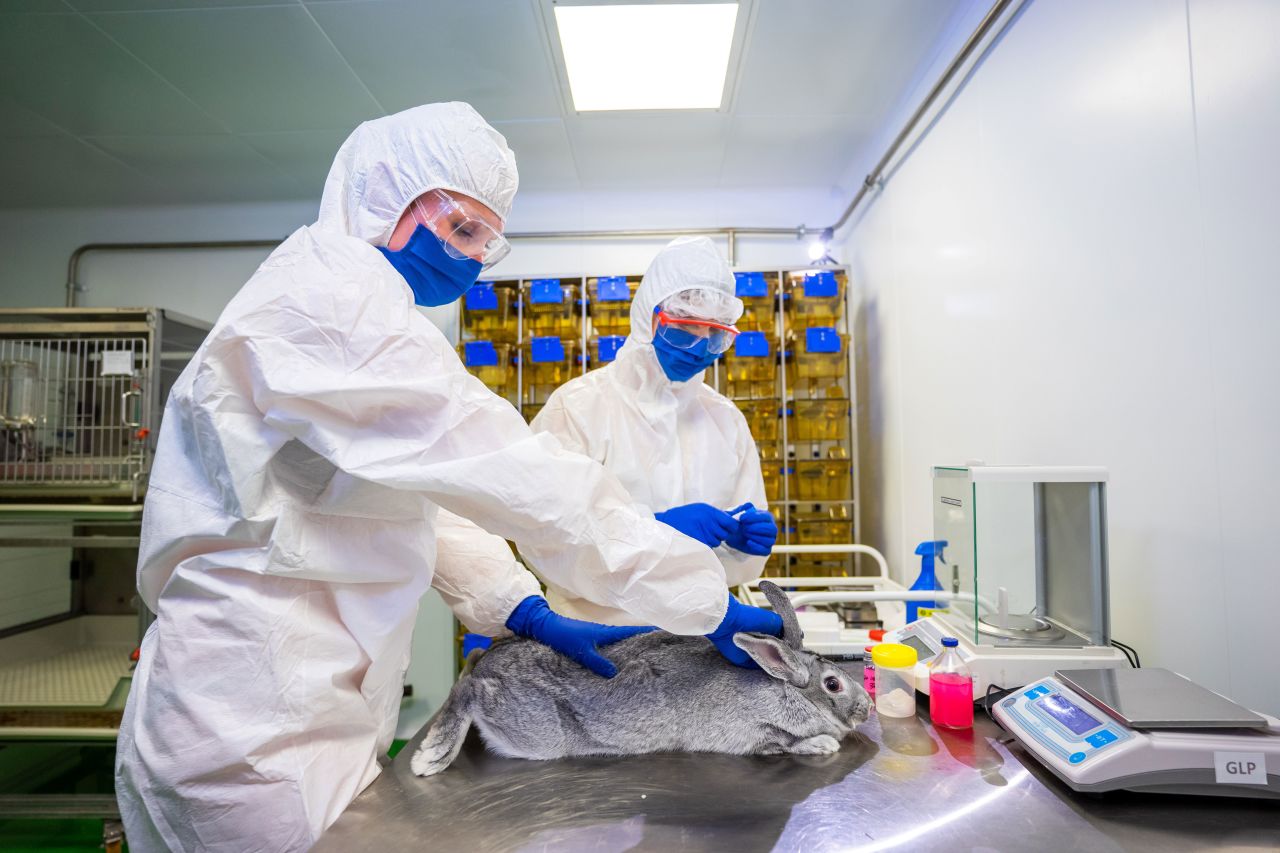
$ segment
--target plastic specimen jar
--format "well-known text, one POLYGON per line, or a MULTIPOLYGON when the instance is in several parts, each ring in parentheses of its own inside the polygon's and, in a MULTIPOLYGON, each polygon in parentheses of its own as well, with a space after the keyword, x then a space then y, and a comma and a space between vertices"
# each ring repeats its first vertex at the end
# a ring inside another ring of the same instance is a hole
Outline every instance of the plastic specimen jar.
POLYGON ((903 718, 914 716, 916 711, 915 684, 915 668, 918 656, 914 648, 898 643, 881 643, 873 648, 872 659, 875 667, 876 689, 875 703, 877 713, 882 716, 903 718))

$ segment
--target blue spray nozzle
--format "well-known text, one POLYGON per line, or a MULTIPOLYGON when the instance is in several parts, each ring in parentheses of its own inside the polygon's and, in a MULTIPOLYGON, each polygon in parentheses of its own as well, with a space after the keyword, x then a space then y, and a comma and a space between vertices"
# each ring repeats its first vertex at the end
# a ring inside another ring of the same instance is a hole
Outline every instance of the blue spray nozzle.
POLYGON ((936 540, 934 541, 926 541, 919 544, 915 550, 914 554, 922 556, 940 557, 948 543, 946 540, 936 540))

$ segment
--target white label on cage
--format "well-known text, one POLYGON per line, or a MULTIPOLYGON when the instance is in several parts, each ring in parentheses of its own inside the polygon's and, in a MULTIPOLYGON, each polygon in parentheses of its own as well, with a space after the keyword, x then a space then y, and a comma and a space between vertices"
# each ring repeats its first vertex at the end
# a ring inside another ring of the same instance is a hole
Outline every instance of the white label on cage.
POLYGON ((133 375, 134 355, 132 350, 114 350, 102 352, 102 362, 101 375, 105 376, 120 375, 133 375))

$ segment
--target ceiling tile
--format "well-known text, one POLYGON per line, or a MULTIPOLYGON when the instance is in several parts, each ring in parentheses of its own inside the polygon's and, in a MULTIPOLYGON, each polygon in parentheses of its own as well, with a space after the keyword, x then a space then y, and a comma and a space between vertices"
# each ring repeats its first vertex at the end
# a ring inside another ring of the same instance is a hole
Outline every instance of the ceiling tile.
POLYGON ((586 189, 646 189, 712 187, 718 184, 729 119, 725 114, 697 112, 675 115, 662 113, 617 115, 599 114, 569 117, 566 121, 582 187, 586 189))
POLYGON ((50 122, 36 114, 8 95, 0 94, 0 136, 11 137, 32 137, 58 135, 64 135, 63 131, 50 122))
POLYGON ((38 138, 0 138, 0 197, 5 207, 87 206, 122 203, 153 203, 166 200, 157 183, 70 136, 38 138))
POLYGON ((131 134, 217 131, 217 125, 179 93, 78 15, 0 15, 0 88, 31 110, 74 134, 131 134))
POLYGON ((319 24, 389 112, 441 100, 467 100, 490 121, 560 117, 561 109, 544 30, 533 3, 528 0, 487 0, 483 2, 424 3, 419 0, 390 0, 372 3, 359 0, 351 2, 320 3, 308 7, 319 24))
POLYGON ((733 118, 720 177, 721 186, 728 188, 782 187, 793 186, 811 187, 835 185, 852 159, 870 140, 877 126, 858 116, 820 116, 788 119, 766 117, 733 118))
POLYGON ((245 142, 234 136, 223 134, 190 136, 103 137, 89 139, 90 143, 155 180, 169 193, 194 203, 236 201, 252 201, 304 197, 319 191, 317 187, 302 188, 300 182, 282 172, 245 142))
POLYGON ((349 128, 382 112, 302 6, 268 6, 173 12, 98 14, 92 19, 234 132, 250 132, 349 128))
POLYGON ((521 190, 565 190, 578 188, 578 177, 564 122, 558 119, 516 122, 496 122, 495 126, 504 136, 516 156, 521 190))
POLYGON ((305 188, 310 188, 311 195, 318 196, 323 188, 324 182, 338 150, 349 133, 344 130, 327 130, 323 131, 298 131, 262 134, 245 134, 240 137, 258 153, 275 164, 277 168, 294 178, 305 188))
POLYGON ((811 0, 801 3, 780 0, 759 0, 753 36, 747 47, 733 106, 735 115, 798 116, 857 113, 879 118, 901 97, 963 0, 811 0))
POLYGON ((213 7, 284 5, 296 5, 300 0, 65 0, 72 6, 82 12, 153 11, 198 9, 213 7))

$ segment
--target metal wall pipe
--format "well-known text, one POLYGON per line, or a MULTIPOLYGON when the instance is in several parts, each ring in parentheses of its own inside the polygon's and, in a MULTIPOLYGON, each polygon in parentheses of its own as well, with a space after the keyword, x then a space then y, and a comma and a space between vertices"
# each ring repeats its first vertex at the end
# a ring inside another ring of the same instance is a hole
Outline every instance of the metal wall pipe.
POLYGON ((231 249, 254 248, 273 248, 279 245, 283 240, 271 240, 192 241, 156 242, 93 243, 83 245, 74 250, 69 259, 66 286, 66 307, 76 307, 79 289, 78 274, 80 262, 84 255, 90 252, 107 251, 185 250, 192 249, 231 249))
POLYGON ((940 76, 921 103, 912 114, 873 168, 865 177, 862 185, 838 220, 830 227, 831 231, 839 230, 847 223, 861 202, 882 179, 888 166, 921 121, 979 46, 994 29, 1008 10, 1015 5, 1021 7, 1027 0, 997 0, 940 76))
MULTIPOLYGON (((830 235, 846 225, 858 207, 877 184, 881 182, 890 164, 921 122, 979 47, 997 28, 1001 21, 1013 21, 1014 14, 1006 15, 1012 7, 1015 12, 1029 0, 998 0, 992 6, 881 156, 837 221, 826 228, 811 228, 804 225, 793 227, 745 227, 517 232, 505 235, 511 240, 587 240, 671 238, 681 236, 724 236, 727 241, 727 254, 730 265, 736 265, 737 241, 738 236, 788 236, 800 239, 810 234, 830 235)), ((86 244, 76 249, 69 260, 66 287, 66 305, 75 307, 79 289, 77 281, 79 262, 85 254, 95 251, 141 251, 150 250, 275 248, 281 240, 234 240, 228 241, 176 242, 98 243, 86 244)))

